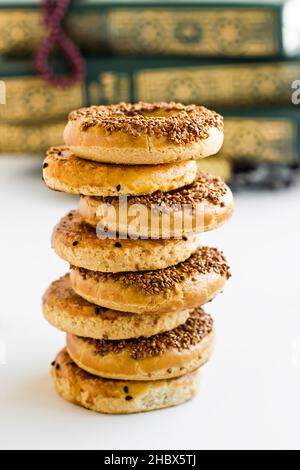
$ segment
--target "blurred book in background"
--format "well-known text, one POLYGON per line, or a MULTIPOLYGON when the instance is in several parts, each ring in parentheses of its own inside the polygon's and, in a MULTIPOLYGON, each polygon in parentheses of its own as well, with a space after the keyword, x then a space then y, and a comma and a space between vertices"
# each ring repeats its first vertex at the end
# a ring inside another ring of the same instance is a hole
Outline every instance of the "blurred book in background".
POLYGON ((213 156, 202 159, 197 161, 198 166, 198 170, 202 172, 207 172, 220 177, 227 182, 231 181, 233 177, 233 164, 229 159, 223 158, 219 156, 213 156))
MULTIPOLYGON (((73 109, 90 104, 110 104, 122 101, 128 102, 143 101, 176 101, 200 104, 217 109, 248 108, 256 107, 261 108, 282 106, 287 107, 291 105, 292 83, 300 77, 300 59, 288 61, 256 63, 245 63, 241 62, 229 63, 220 62, 208 65, 204 63, 197 65, 197 61, 181 59, 145 59, 103 58, 89 59, 87 63, 87 77, 84 83, 65 89, 49 85, 37 76, 29 61, 8 61, 0 63, 1 77, 6 83, 6 89, 8 105, 0 108, 0 119, 9 122, 24 122, 51 118, 56 119, 64 117, 73 109)), ((56 63, 53 67, 62 71, 62 63, 56 63)))
MULTIPOLYGON (((295 54, 299 46, 295 24, 295 19, 291 5, 296 0, 261 0, 247 1, 155 0, 125 0, 121 2, 117 0, 73 0, 70 14, 66 21, 66 31, 85 53, 155 56, 160 55, 190 56, 215 58, 220 57, 275 57, 295 54)), ((0 0, 0 55, 32 55, 46 35, 46 27, 42 24, 38 7, 40 2, 36 0, 0 0)))
MULTIPOLYGON (((81 48, 87 58, 87 75, 85 81, 67 89, 51 86, 36 74, 32 65, 34 53, 46 34, 37 0, 0 0, 0 53, 4 56, 0 62, 0 80, 5 80, 7 95, 7 106, 0 106, 0 153, 39 153, 62 141, 62 132, 68 113, 73 109, 94 104, 109 104, 121 101, 175 101, 205 105, 225 114, 226 134, 225 144, 221 155, 200 163, 208 170, 232 181, 235 187, 239 188, 244 185, 263 186, 285 186, 292 181, 300 161, 300 139, 299 108, 291 104, 292 83, 300 78, 300 31, 299 23, 300 0, 205 1, 161 0, 140 1, 96 0, 74 0, 65 22, 67 32, 81 48)), ((64 63, 56 59, 54 50, 52 66, 59 73, 67 70, 64 63)))
POLYGON ((8 124, 0 121, 0 153, 23 154, 32 154, 36 153, 39 154, 45 151, 52 146, 55 145, 63 144, 63 133, 65 125, 66 125, 65 120, 58 122, 47 122, 43 124, 39 123, 27 124, 20 125, 16 124, 8 124))
POLYGON ((232 161, 252 161, 270 163, 296 164, 300 162, 300 115, 299 110, 293 109, 279 109, 270 110, 238 110, 225 113, 225 141, 220 156, 232 161))
POLYGON ((243 188, 262 189, 278 189, 288 187, 295 183, 299 177, 300 159, 300 110, 279 108, 270 110, 247 110, 231 111, 231 115, 226 115, 225 142, 219 157, 231 163, 232 176, 230 182, 232 189, 239 190, 243 188))

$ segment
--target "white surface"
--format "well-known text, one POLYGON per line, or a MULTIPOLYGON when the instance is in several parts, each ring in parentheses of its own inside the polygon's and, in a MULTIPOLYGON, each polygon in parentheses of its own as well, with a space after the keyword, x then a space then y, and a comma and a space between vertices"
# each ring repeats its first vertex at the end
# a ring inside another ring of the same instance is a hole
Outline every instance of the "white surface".
POLYGON ((64 345, 64 335, 45 323, 40 310, 40 298, 50 282, 66 272, 67 266, 53 254, 49 241, 52 229, 59 218, 76 205, 76 199, 47 190, 41 182, 39 158, 0 158, 1 249, 0 340, 6 344, 8 364, 0 366, 0 449, 214 449, 277 449, 300 448, 299 425, 300 367, 299 260, 299 207, 300 189, 274 193, 245 194, 237 196, 235 216, 229 224, 217 232, 206 234, 206 241, 224 250, 232 266, 233 277, 222 295, 206 308, 215 315, 218 337, 216 352, 211 362, 205 367, 198 397, 186 405, 168 410, 138 415, 115 417, 98 415, 66 403, 55 394, 49 373, 49 366, 58 350, 64 345))

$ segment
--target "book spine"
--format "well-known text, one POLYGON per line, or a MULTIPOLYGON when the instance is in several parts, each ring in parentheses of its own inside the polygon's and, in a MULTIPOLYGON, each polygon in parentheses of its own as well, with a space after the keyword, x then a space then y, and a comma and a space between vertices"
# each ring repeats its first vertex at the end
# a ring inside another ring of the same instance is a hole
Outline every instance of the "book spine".
POLYGON ((219 109, 274 105, 289 106, 291 102, 292 88, 292 83, 299 78, 300 61, 259 63, 222 63, 211 65, 194 65, 195 61, 180 61, 174 64, 149 61, 148 65, 144 60, 142 64, 136 61, 124 63, 117 61, 110 65, 100 67, 96 64, 91 66, 89 77, 88 92, 90 102, 95 102, 107 104, 122 101, 179 101, 185 103, 196 103, 219 109))
POLYGON ((8 10, 0 10, 0 55, 6 55, 17 56, 30 55, 34 54, 46 35, 46 29, 41 20, 41 15, 39 11, 35 10, 8 10))
POLYGON ((0 123, 0 133, 1 137, 0 142, 0 153, 26 154, 43 153, 52 146, 63 144, 63 132, 65 125, 65 121, 61 122, 53 123, 49 122, 42 125, 16 125, 0 123))
POLYGON ((89 62, 87 79, 85 83, 68 89, 51 87, 38 77, 30 74, 30 70, 18 63, 14 67, 10 66, 1 78, 6 84, 6 105, 0 105, 0 124, 40 123, 51 120, 66 120, 68 113, 72 110, 86 105, 136 101, 180 101, 188 103, 204 104, 219 110, 224 109, 226 116, 226 139, 223 151, 227 158, 259 159, 264 161, 285 162, 293 162, 299 158, 299 120, 292 111, 282 112, 274 109, 274 115, 264 115, 264 108, 270 105, 288 105, 291 111, 291 83, 297 78, 299 71, 299 62, 284 62, 265 65, 229 65, 224 67, 220 65, 205 67, 169 67, 161 68, 160 64, 151 70, 137 61, 130 64, 112 60, 107 62, 103 61, 89 62), (262 106, 253 117, 246 117, 247 110, 254 106, 262 106), (237 108, 243 106, 244 115, 234 115, 230 108, 237 108))
MULTIPOLYGON (((235 7, 229 4, 220 8, 201 5, 196 6, 182 4, 178 6, 162 5, 158 7, 134 7, 132 3, 121 7, 102 6, 87 7, 78 12, 75 5, 66 22, 67 31, 82 49, 88 52, 110 51, 117 54, 136 55, 160 55, 202 57, 269 57, 282 55, 282 8, 272 6, 246 7, 235 7)), ((46 32, 41 20, 39 11, 30 9, 22 10, 7 9, 0 12, 0 54, 6 55, 13 54, 32 54, 45 36, 46 32)))
POLYGON ((2 77, 6 88, 6 105, 0 105, 0 123, 10 123, 14 124, 19 123, 41 122, 51 120, 65 119, 70 110, 81 107, 85 102, 85 97, 84 86, 80 84, 66 89, 50 86, 42 79, 38 77, 25 75, 26 76, 8 77, 2 77))
POLYGON ((222 158, 234 161, 238 160, 287 164, 287 165, 300 163, 300 123, 297 118, 289 117, 269 117, 256 115, 252 117, 230 116, 225 117, 226 138, 222 149, 219 155, 222 158))
POLYGON ((233 174, 233 162, 228 159, 219 156, 214 156, 203 159, 197 160, 198 172, 207 172, 219 177, 226 181, 231 181, 233 174))

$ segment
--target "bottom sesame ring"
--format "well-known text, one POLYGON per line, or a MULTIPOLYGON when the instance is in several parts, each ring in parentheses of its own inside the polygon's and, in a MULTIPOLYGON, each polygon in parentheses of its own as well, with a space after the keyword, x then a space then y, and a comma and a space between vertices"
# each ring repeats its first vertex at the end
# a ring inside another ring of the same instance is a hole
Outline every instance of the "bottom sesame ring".
POLYGON ((181 324, 185 323, 189 316, 190 311, 174 312, 163 314, 153 314, 137 315, 133 313, 115 311, 97 306, 90 303, 77 295, 71 287, 70 276, 66 276, 53 283, 46 292, 43 299, 43 310, 46 320, 53 326, 60 330, 80 336, 97 339, 109 339, 113 340, 133 338, 142 336, 147 337, 166 331, 172 330, 181 324))
POLYGON ((179 377, 195 370, 204 365, 210 358, 214 345, 213 319, 200 308, 192 312, 186 323, 173 330, 150 337, 116 341, 88 339, 69 334, 67 336, 67 349, 70 356, 79 367, 96 376, 118 380, 158 380, 179 377))
POLYGON ((97 305, 115 310, 143 314, 158 314, 182 311, 188 309, 192 309, 204 304, 213 299, 223 288, 230 275, 228 266, 222 253, 214 248, 202 247, 187 260, 175 266, 161 270, 153 271, 109 274, 91 271, 80 268, 72 267, 71 274, 71 281, 72 287, 78 295, 97 305))
POLYGON ((63 350, 57 357, 53 364, 52 371, 51 370, 57 392, 61 397, 70 402, 96 412, 108 414, 125 414, 145 412, 179 405, 193 398, 197 391, 199 379, 199 370, 179 378, 166 380, 138 382, 132 382, 103 379, 92 375, 79 368, 71 359, 66 350, 63 350))

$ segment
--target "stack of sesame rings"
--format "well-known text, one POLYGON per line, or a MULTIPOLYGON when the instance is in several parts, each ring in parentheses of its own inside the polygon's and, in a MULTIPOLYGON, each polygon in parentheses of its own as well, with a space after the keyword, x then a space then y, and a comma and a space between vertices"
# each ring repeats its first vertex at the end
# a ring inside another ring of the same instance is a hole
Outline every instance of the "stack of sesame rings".
POLYGON ((52 374, 57 391, 66 400, 101 413, 134 413, 178 405, 192 398, 196 393, 200 370, 210 358, 214 344, 214 326, 212 318, 202 308, 221 292, 230 276, 230 270, 223 253, 215 248, 200 246, 199 235, 204 231, 212 230, 227 222, 233 211, 233 196, 228 186, 219 178, 199 171, 196 161, 219 151, 223 141, 223 119, 217 113, 195 105, 186 106, 177 103, 131 104, 121 103, 113 106, 94 106, 72 112, 64 134, 66 146, 49 149, 43 168, 44 181, 51 190, 80 195, 79 208, 63 217, 53 231, 52 245, 57 255, 71 265, 70 273, 51 284, 43 298, 43 314, 50 324, 67 334, 66 348, 59 353, 52 365, 52 374))

